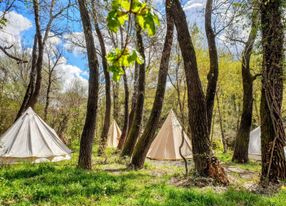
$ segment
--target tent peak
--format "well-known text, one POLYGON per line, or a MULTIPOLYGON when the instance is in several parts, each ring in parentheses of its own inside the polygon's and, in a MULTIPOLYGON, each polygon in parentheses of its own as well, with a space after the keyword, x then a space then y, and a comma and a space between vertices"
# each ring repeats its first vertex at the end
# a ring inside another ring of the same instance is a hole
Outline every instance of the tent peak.
POLYGON ((176 117, 176 115, 174 111, 172 110, 174 109, 171 109, 168 114, 168 117, 173 117, 171 116, 176 117))
POLYGON ((169 113, 171 113, 175 114, 174 110, 172 109, 170 109, 169 113))
POLYGON ((119 140, 121 136, 121 131, 115 119, 112 122, 112 123, 109 128, 107 140, 107 146, 110 147, 117 147, 119 142, 119 140))
POLYGON ((35 114, 34 110, 30 107, 23 113, 35 114))

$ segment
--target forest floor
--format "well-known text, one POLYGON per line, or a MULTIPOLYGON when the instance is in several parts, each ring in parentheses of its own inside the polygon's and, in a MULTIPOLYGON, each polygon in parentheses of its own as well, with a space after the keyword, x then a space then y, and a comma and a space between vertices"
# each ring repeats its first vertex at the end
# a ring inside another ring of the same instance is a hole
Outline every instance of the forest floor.
POLYGON ((139 171, 134 171, 126 169, 126 161, 120 160, 118 156, 109 151, 109 155, 104 158, 94 157, 94 169, 88 172, 76 168, 77 153, 74 153, 72 160, 58 163, 33 164, 22 164, 7 166, 0 168, 0 205, 88 205, 109 206, 122 205, 131 206, 135 205, 158 206, 210 206, 214 205, 219 206, 267 206, 271 205, 286 206, 286 187, 282 186, 275 191, 267 194, 262 194, 255 188, 259 180, 260 165, 256 161, 245 165, 231 163, 230 158, 230 154, 217 153, 216 155, 221 159, 226 170, 231 183, 228 187, 218 186, 206 180, 193 181, 195 177, 184 178, 184 168, 182 162, 160 162, 147 160, 144 169, 139 171))

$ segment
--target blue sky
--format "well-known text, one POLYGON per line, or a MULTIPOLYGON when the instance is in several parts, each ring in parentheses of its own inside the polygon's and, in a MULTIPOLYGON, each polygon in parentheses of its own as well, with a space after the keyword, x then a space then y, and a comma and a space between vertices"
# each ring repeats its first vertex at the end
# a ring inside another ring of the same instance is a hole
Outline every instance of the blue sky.
MULTIPOLYGON (((17 3, 16 7, 13 11, 14 13, 10 18, 15 18, 14 21, 9 22, 8 24, 18 24, 18 32, 16 27, 9 30, 14 33, 21 32, 15 39, 19 39, 24 43, 25 47, 32 48, 33 38, 35 33, 34 18, 32 8, 22 3, 17 3), (20 22, 23 21, 27 24, 27 20, 28 20, 32 26, 25 26, 20 22), (27 19, 25 21, 23 19, 23 18, 27 19)), ((66 60, 65 67, 63 69, 65 73, 73 73, 68 78, 72 77, 72 75, 82 77, 80 78, 87 79, 88 77, 88 67, 85 55, 78 52, 70 51, 66 49, 64 51, 64 56, 66 60)), ((204 14, 205 0, 183 0, 182 3, 188 20, 191 25, 195 24, 199 27, 201 31, 204 31, 204 14)), ((80 23, 79 12, 75 9, 71 12, 74 19, 75 17, 78 21, 69 22, 64 18, 56 22, 56 25, 59 27, 69 26, 69 32, 82 32, 81 24, 80 23)), ((164 13, 165 8, 164 5, 164 1, 160 0, 154 0, 153 4, 156 9, 162 13, 164 13)), ((60 46, 65 46, 68 44, 61 38, 60 46)))
MULTIPOLYGON (((22 37, 25 41, 25 45, 26 44, 31 46, 33 42, 33 38, 35 31, 34 21, 34 17, 32 12, 32 8, 28 8, 28 6, 23 4, 24 3, 16 3, 16 7, 17 7, 14 11, 22 15, 28 19, 29 19, 33 26, 30 28, 22 32, 22 37)), ((187 0, 182 0, 184 6, 185 4, 187 8, 188 7, 192 8, 192 12, 190 12, 190 9, 186 10, 186 16, 191 16, 196 18, 190 18, 188 19, 193 19, 194 21, 198 21, 199 14, 197 8, 202 10, 204 0, 195 0, 191 2, 187 0)), ((83 55, 77 54, 76 56, 74 53, 66 51, 65 56, 68 62, 69 63, 78 67, 84 70, 86 69, 86 60, 83 55)), ((69 27, 71 27, 73 32, 76 32, 83 31, 79 22, 71 22, 73 23, 69 23, 69 27)), ((159 10, 163 12, 164 12, 164 1, 160 0, 155 0, 154 3, 159 10)), ((74 14, 79 20, 79 14, 78 12, 74 10, 74 14)), ((62 22, 63 25, 68 23, 66 22, 62 22)))
MULTIPOLYGON (((22 4, 23 3, 17 3, 17 7, 14 11, 22 15, 31 21, 32 25, 33 25, 30 29, 26 30, 22 33, 22 37, 27 41, 29 45, 32 45, 33 41, 33 37, 35 32, 34 17, 33 13, 31 12, 31 8, 27 8, 27 6, 22 4)), ((85 55, 75 54, 66 50, 64 55, 67 60, 68 63, 76 66, 82 69, 82 70, 86 70, 87 68, 86 62, 85 55)), ((68 24, 71 28, 72 32, 77 32, 82 31, 81 24, 77 22, 69 23, 65 21, 60 22, 64 25, 68 24)), ((79 13, 77 12, 72 13, 78 18, 79 18, 79 13)))

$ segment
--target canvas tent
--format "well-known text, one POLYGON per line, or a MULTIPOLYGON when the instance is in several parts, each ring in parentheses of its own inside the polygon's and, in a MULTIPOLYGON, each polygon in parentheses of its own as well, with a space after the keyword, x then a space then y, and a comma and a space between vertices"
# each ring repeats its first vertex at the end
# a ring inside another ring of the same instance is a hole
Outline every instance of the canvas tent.
POLYGON ((107 143, 107 147, 117 147, 118 145, 121 134, 121 131, 118 125, 115 120, 114 120, 110 126, 108 134, 107 143))
POLYGON ((47 125, 31 108, 28 108, 23 114, 0 138, 0 164, 10 164, 15 163, 20 161, 24 161, 36 163, 49 161, 53 162, 70 159, 71 150, 62 142, 54 130, 47 125))
MULTIPOLYGON (((148 158, 158 160, 180 160, 181 158, 179 151, 179 149, 182 139, 182 128, 179 122, 176 117, 175 113, 171 110, 168 115, 168 116, 157 135, 152 143, 147 155, 148 158)), ((192 156, 191 142, 185 132, 184 133, 185 140, 182 149, 182 154, 187 158, 191 158, 192 156)))
POLYGON ((249 144, 248 151, 248 155, 249 159, 257 160, 261 160, 261 129, 262 128, 258 127, 257 128, 251 131, 250 133, 249 144))

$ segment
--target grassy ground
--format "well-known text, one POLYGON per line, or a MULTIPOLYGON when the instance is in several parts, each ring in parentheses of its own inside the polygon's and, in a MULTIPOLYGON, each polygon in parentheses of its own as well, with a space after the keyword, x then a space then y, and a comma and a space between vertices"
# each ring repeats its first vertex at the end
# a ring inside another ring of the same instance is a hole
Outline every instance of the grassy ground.
POLYGON ((94 158, 94 170, 87 172, 76 168, 76 153, 71 161, 56 163, 49 163, 33 165, 29 164, 14 165, 0 168, 0 205, 97 205, 101 206, 124 205, 129 206, 133 205, 160 206, 209 206, 213 205, 222 206, 248 206, 252 205, 263 206, 275 205, 280 206, 286 205, 286 190, 281 189, 279 192, 273 195, 261 195, 250 192, 242 185, 258 182, 258 172, 260 167, 257 163, 253 163, 243 166, 235 164, 229 162, 230 158, 230 154, 221 154, 216 154, 223 160, 231 179, 232 183, 229 187, 225 188, 221 187, 191 187, 185 188, 174 185, 173 180, 181 176, 184 170, 181 164, 173 162, 161 162, 147 161, 145 169, 140 171, 134 171, 126 170, 125 164, 115 155, 111 155, 106 160, 103 158, 94 158))

